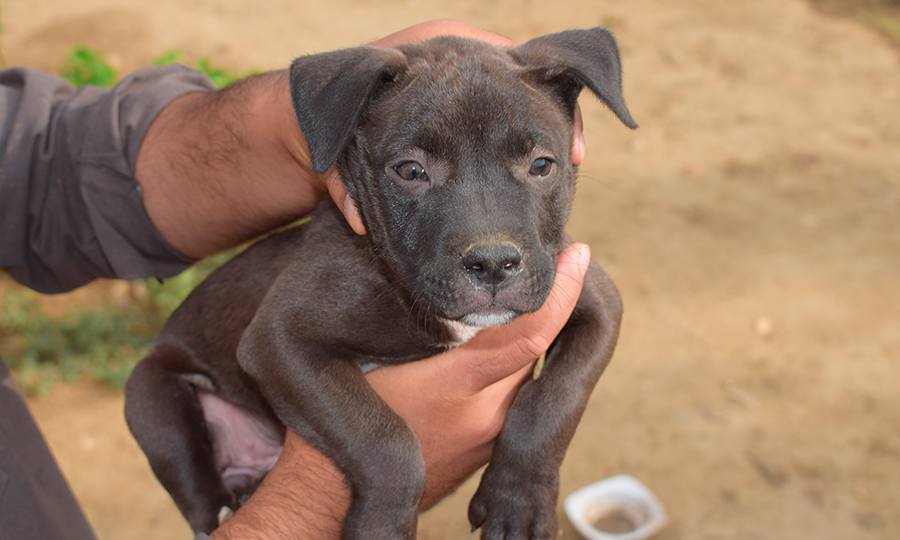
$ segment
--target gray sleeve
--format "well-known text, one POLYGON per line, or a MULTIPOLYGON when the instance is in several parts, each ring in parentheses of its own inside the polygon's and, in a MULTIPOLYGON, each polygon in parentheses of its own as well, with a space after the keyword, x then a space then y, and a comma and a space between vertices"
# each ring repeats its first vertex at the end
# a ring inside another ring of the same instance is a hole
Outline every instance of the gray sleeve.
POLYGON ((98 278, 118 278, 171 277, 195 262, 169 245, 152 223, 144 207, 140 187, 133 175, 139 148, 149 126, 161 110, 174 99, 189 92, 209 90, 214 87, 205 75, 181 65, 147 68, 124 78, 112 91, 89 86, 77 90, 58 77, 27 68, 14 68, 0 72, 0 207, 0 267, 21 283, 45 293, 68 291, 98 278))

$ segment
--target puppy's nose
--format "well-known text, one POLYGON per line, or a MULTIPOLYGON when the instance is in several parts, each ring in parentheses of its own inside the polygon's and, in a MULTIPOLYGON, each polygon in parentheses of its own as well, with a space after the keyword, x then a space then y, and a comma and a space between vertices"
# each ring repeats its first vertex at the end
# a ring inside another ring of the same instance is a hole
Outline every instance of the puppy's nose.
POLYGON ((522 254, 516 246, 507 242, 493 243, 474 244, 462 254, 462 262, 463 268, 476 285, 486 288, 499 288, 509 284, 521 270, 522 254))

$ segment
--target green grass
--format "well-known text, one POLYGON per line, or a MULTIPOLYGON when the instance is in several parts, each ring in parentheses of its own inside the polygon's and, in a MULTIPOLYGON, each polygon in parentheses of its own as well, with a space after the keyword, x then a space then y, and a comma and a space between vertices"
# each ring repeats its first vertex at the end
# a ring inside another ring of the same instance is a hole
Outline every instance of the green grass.
MULTIPOLYGON (((118 75, 115 70, 108 62, 100 51, 87 47, 79 46, 73 48, 67 56, 61 75, 77 88, 88 85, 110 88, 118 81, 118 75)), ((258 72, 254 71, 242 73, 214 66, 205 58, 200 58, 192 67, 204 73, 210 78, 217 88, 223 88, 258 72)), ((153 60, 153 65, 164 65, 181 63, 182 53, 176 49, 165 53, 153 60)))
POLYGON ((28 395, 43 395, 59 382, 74 382, 85 376, 118 387, 122 386, 134 365, 149 348, 165 319, 160 312, 135 304, 120 306, 107 301, 92 309, 71 309, 60 318, 48 318, 43 311, 38 294, 25 288, 7 293, 0 310, 0 337, 4 358, 15 375, 19 387, 28 395))
POLYGON ((92 85, 107 88, 113 87, 118 77, 115 70, 108 64, 99 51, 86 47, 75 47, 68 55, 61 75, 75 86, 80 87, 87 85, 92 85))
POLYGON ((149 349, 171 313, 206 276, 234 255, 236 250, 203 261, 174 278, 162 282, 152 279, 138 281, 130 289, 141 293, 123 301, 108 298, 91 307, 76 305, 57 316, 49 317, 42 306, 41 295, 25 288, 6 284, 0 309, 0 352, 14 375, 19 386, 26 395, 43 395, 59 382, 75 382, 85 377, 121 388, 134 366, 149 349))
MULTIPOLYGON (((241 73, 232 71, 222 68, 212 66, 207 59, 201 57, 193 67, 198 70, 206 74, 218 88, 223 88, 232 84, 237 81, 257 73, 256 71, 241 73)), ((153 61, 153 65, 165 65, 179 63, 181 62, 182 53, 177 50, 172 50, 165 53, 153 61)))

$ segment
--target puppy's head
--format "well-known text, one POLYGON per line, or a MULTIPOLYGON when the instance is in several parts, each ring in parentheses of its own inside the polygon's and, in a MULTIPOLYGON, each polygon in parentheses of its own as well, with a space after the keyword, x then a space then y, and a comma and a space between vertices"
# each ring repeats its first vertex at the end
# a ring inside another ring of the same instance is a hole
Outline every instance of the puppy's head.
POLYGON ((298 58, 291 67, 291 89, 296 115, 308 143, 314 169, 321 174, 335 163, 358 208, 373 246, 397 280, 405 284, 412 301, 425 304, 437 316, 476 326, 495 326, 541 306, 553 283, 557 255, 563 247, 564 231, 574 192, 575 170, 571 162, 575 103, 582 88, 587 87, 628 126, 636 127, 622 99, 619 52, 611 35, 603 29, 567 32, 541 37, 514 48, 503 48, 477 41, 448 37, 391 48, 361 47, 298 58))

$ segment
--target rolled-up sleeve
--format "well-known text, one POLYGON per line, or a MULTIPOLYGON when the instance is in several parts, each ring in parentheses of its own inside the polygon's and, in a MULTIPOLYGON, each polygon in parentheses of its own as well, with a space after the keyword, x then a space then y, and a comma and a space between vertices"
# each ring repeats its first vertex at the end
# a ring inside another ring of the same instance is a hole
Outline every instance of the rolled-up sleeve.
POLYGON ((14 68, 0 72, 0 195, 0 267, 20 283, 45 293, 68 291, 98 278, 118 278, 171 277, 195 262, 170 246, 156 229, 144 208, 140 185, 133 176, 140 145, 151 123, 166 105, 183 94, 214 88, 206 76, 183 66, 160 66, 135 72, 110 90, 87 86, 77 90, 58 77, 27 68, 14 68))

